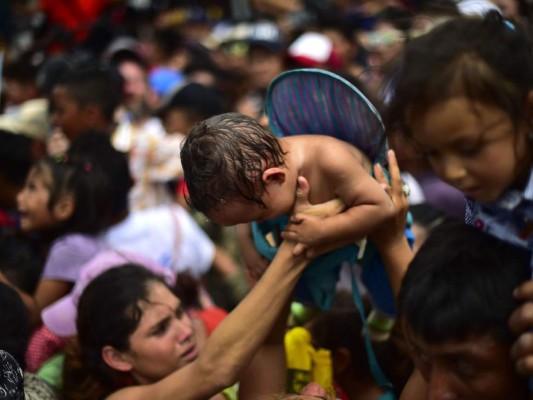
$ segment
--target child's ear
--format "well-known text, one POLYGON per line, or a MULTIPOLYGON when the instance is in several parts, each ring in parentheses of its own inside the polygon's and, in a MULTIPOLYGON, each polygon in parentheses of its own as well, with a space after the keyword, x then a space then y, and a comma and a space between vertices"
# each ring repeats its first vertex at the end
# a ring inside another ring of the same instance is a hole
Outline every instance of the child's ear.
POLYGON ((335 374, 339 374, 344 372, 351 366, 352 362, 352 358, 349 349, 341 347, 332 352, 332 358, 334 370, 335 374))
POLYGON ((54 207, 53 211, 55 218, 60 221, 64 221, 70 218, 74 212, 75 202, 74 198, 69 195, 65 195, 67 196, 63 196, 59 199, 54 207))
POLYGON ((102 120, 104 119, 102 113, 102 108, 97 105, 90 104, 86 106, 85 105, 84 111, 88 125, 89 128, 93 128, 98 127, 102 125, 102 120))
POLYGON ((286 173, 284 169, 277 167, 273 167, 265 170, 262 175, 262 179, 264 184, 266 185, 273 182, 281 183, 285 182, 286 178, 286 173))
POLYGON ((119 371, 126 372, 131 371, 132 367, 131 363, 129 362, 127 357, 117 350, 111 346, 107 345, 102 348, 102 358, 107 365, 114 369, 119 371))

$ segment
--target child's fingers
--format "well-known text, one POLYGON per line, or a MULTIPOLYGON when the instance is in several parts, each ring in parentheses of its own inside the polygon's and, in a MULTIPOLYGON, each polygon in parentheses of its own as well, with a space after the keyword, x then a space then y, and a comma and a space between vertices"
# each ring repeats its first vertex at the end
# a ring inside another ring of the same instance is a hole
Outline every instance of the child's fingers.
POLYGON ((514 292, 514 297, 520 300, 533 300, 533 280, 528 280, 520 285, 514 292))
POLYGON ((533 355, 529 355, 529 356, 522 357, 516 361, 516 368, 517 370, 521 375, 530 377, 533 376, 533 355))
POLYGON ((533 327, 533 302, 526 302, 513 311, 508 321, 511 331, 515 333, 515 334, 519 334, 533 327))
POLYGON ((524 375, 533 376, 533 333, 528 332, 521 335, 520 336, 511 347, 511 356, 515 361, 518 372, 524 375))
POLYGON ((374 174, 375 178, 379 183, 383 185, 384 184, 388 185, 388 183, 384 173, 383 170, 382 166, 379 164, 375 164, 374 169, 374 174))
POLYGON ((296 225, 298 225, 302 223, 304 219, 304 216, 300 214, 296 214, 290 217, 290 223, 296 225))
POLYGON ((403 195, 402 190, 402 180, 400 170, 398 166, 396 158, 393 150, 389 150, 388 153, 389 172, 390 176, 390 185, 392 189, 392 195, 403 195))
POLYGON ((296 241, 298 240, 298 236, 295 232, 287 231, 289 230, 285 230, 281 232, 281 237, 283 240, 296 241))

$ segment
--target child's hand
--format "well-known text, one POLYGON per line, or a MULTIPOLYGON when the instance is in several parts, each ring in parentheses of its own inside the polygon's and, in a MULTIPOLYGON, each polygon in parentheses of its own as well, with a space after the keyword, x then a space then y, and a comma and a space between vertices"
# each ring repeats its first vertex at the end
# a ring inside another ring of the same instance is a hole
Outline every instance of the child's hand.
POLYGON ((512 332, 519 336, 511 348, 511 355, 515 362, 517 371, 524 375, 533 376, 533 287, 533 279, 524 283, 516 289, 515 298, 526 301, 516 309, 511 315, 509 319, 509 325, 512 332))
POLYGON ((388 151, 388 159, 390 179, 390 185, 380 165, 376 164, 374 170, 375 179, 382 185, 384 189, 391 199, 393 212, 389 218, 371 234, 370 239, 380 248, 387 246, 393 243, 405 240, 405 231, 407 215, 409 204, 406 196, 403 190, 403 184, 400 171, 394 152, 391 150, 388 151))

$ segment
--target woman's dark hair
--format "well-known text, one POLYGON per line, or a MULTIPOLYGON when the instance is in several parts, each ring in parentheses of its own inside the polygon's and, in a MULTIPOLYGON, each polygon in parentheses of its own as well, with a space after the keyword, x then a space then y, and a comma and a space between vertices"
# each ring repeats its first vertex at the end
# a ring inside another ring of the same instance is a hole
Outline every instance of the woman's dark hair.
POLYGON ((435 228, 413 259, 403 280, 398 301, 400 315, 413 333, 428 343, 439 343, 452 340, 464 340, 473 335, 488 335, 499 342, 510 343, 514 338, 508 326, 508 319, 511 313, 520 303, 512 295, 515 288, 530 278, 530 267, 531 253, 525 249, 519 248, 476 229, 461 222, 446 222, 435 228))
POLYGON ((150 283, 160 283, 166 285, 162 279, 149 270, 137 264, 125 264, 106 271, 91 281, 80 296, 76 323, 78 335, 77 341, 70 342, 65 363, 63 395, 65 399, 75 400, 104 398, 114 391, 131 383, 131 378, 128 373, 115 370, 106 364, 102 358, 102 350, 104 346, 111 346, 119 352, 129 351, 130 347, 130 337, 135 331, 143 314, 140 302, 148 302, 150 283))
POLYGON ((262 205, 261 197, 264 191, 265 186, 261 176, 264 170, 271 167, 284 165, 284 153, 277 137, 267 129, 261 126, 255 119, 236 113, 227 113, 212 117, 198 124, 191 130, 181 148, 181 158, 185 179, 189 193, 188 202, 197 210, 203 213, 207 213, 232 197, 241 197, 249 201, 262 205))
POLYGON ((402 69, 395 92, 386 116, 386 125, 393 130, 398 128, 407 134, 412 119, 423 114, 434 105, 456 96, 463 96, 472 101, 494 106, 507 112, 516 126, 523 120, 525 104, 528 92, 533 88, 533 60, 530 42, 520 26, 504 20, 498 12, 490 12, 484 17, 465 17, 453 19, 435 28, 428 33, 409 42, 402 61, 402 69))

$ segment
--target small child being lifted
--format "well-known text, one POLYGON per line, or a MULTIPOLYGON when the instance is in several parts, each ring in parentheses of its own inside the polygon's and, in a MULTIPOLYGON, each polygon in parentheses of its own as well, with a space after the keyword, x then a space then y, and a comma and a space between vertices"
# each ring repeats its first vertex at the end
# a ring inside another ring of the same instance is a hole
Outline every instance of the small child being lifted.
POLYGON ((392 210, 391 199, 371 174, 372 164, 368 157, 354 146, 335 138, 319 135, 299 135, 288 137, 278 137, 251 118, 235 113, 228 113, 212 117, 196 125, 190 132, 182 146, 181 157, 191 205, 214 222, 228 226, 255 221, 261 222, 290 214, 294 203, 298 177, 302 176, 307 179, 310 188, 309 199, 312 205, 340 198, 346 209, 340 214, 324 218, 302 213, 297 214, 290 219, 281 236, 299 243, 294 252, 305 251, 307 256, 315 257, 363 239, 390 216, 392 210))

